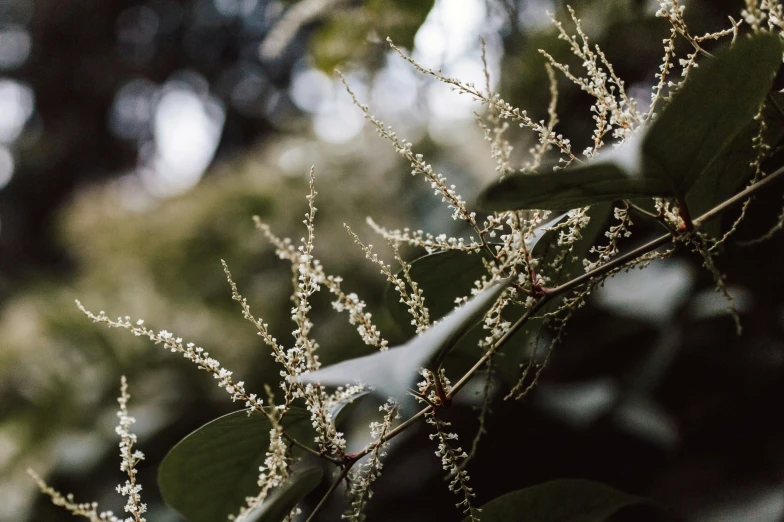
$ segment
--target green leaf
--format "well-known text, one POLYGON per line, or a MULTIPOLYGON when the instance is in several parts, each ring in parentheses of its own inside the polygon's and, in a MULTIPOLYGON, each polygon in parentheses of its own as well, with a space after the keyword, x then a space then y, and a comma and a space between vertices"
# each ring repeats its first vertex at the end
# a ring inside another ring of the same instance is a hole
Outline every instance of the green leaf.
MULTIPOLYGON (((606 160, 601 154, 595 161, 579 166, 552 172, 522 173, 509 176, 488 187, 480 196, 478 204, 488 210, 499 211, 515 209, 539 209, 562 210, 583 207, 599 203, 633 198, 665 196, 671 193, 669 185, 660 179, 645 177, 638 173, 629 171, 611 158, 606 160)), ((624 144, 617 149, 624 153, 634 153, 633 144, 624 144)))
MULTIPOLYGON (((753 147, 752 139, 759 133, 760 122, 752 119, 741 131, 723 153, 710 164, 705 172, 689 191, 686 198, 687 205, 693 217, 699 216, 738 191, 753 175, 752 163, 756 157, 757 152, 753 147)), ((780 93, 771 93, 771 99, 766 104, 763 111, 763 118, 766 124, 766 129, 763 139, 774 148, 784 136, 784 118, 778 108, 773 104, 777 103, 784 108, 784 95, 780 93)), ((701 230, 715 236, 721 233, 721 220, 715 219, 703 225, 701 230)))
POLYGON ((756 114, 772 84, 773 77, 782 62, 782 50, 779 36, 771 33, 761 33, 748 38, 740 38, 732 47, 721 50, 714 59, 701 59, 698 68, 690 73, 684 85, 654 122, 643 143, 643 152, 646 165, 646 175, 657 176, 671 184, 675 196, 683 197, 710 165, 712 161, 724 151, 756 114))
POLYGON ((247 522, 281 522, 303 498, 319 485, 324 472, 319 468, 312 468, 291 475, 287 482, 274 489, 259 507, 254 510, 243 520, 247 522))
MULTIPOLYGON (((245 503, 245 498, 257 494, 259 467, 263 465, 270 440, 271 423, 265 415, 255 412, 249 416, 246 409, 217 418, 192 432, 171 449, 159 467, 158 478, 159 489, 166 503, 178 511, 190 522, 212 522, 225 519, 229 514, 237 512, 245 503)), ((300 408, 291 408, 283 418, 282 425, 287 434, 306 444, 314 438, 309 412, 300 408)))
MULTIPOLYGON (((496 498, 481 507, 481 521, 486 522, 516 522, 520 520, 527 520, 539 522, 605 522, 623 509, 633 506, 649 506, 651 511, 658 511, 651 502, 641 497, 633 496, 600 483, 579 479, 561 479, 514 491, 496 498)), ((469 521, 471 517, 466 517, 463 522, 469 521)))
POLYGON ((383 398, 392 397, 402 403, 418 374, 418 368, 425 366, 436 366, 468 331, 477 323, 511 282, 509 278, 487 289, 448 315, 421 335, 415 337, 403 345, 370 355, 345 361, 314 372, 302 374, 297 377, 300 382, 317 383, 327 386, 341 386, 349 383, 366 384, 372 386, 376 394, 383 398))

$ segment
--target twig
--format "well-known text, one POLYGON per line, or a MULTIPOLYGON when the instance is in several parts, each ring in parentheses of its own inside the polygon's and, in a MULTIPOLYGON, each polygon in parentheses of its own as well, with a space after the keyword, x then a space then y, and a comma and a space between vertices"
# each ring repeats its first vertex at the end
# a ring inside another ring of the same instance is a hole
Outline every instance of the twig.
POLYGON ((359 459, 355 459, 345 465, 337 479, 333 482, 328 490, 308 517, 306 522, 312 522, 317 514, 331 495, 337 488, 340 483, 347 475, 353 465, 359 459))
POLYGON ((283 437, 289 441, 292 445, 296 446, 301 449, 318 457, 329 461, 336 465, 340 465, 342 462, 341 460, 330 456, 321 451, 318 451, 300 442, 288 434, 283 430, 283 437))

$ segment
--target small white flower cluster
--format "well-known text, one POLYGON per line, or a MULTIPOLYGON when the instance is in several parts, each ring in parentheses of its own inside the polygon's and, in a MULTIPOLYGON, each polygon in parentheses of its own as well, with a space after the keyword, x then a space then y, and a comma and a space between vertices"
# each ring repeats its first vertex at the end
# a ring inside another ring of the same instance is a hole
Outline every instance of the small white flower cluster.
MULTIPOLYGON (((508 230, 508 233, 500 235, 501 244, 492 245, 495 251, 495 264, 488 265, 488 271, 490 275, 504 277, 504 272, 508 271, 519 274, 519 285, 529 291, 537 282, 541 282, 535 271, 538 261, 528 247, 535 234, 535 229, 550 213, 546 211, 533 213, 527 220, 524 212, 500 212, 495 222, 488 217, 488 227, 493 226, 501 230, 508 230), (500 225, 500 219, 504 219, 505 228, 500 225)), ((477 290, 481 289, 485 285, 475 285, 477 290)))
POLYGON ((452 216, 453 220, 464 220, 476 230, 477 228, 475 212, 468 212, 464 199, 455 190, 455 185, 447 185, 445 176, 434 171, 431 165, 425 162, 423 155, 413 152, 413 143, 398 137, 391 127, 386 125, 375 117, 370 111, 368 106, 360 103, 356 95, 350 88, 345 78, 341 75, 341 79, 356 106, 361 109, 365 117, 375 127, 378 134, 392 143, 398 153, 410 162, 412 176, 423 175, 436 195, 441 197, 443 202, 453 211, 452 216))
POLYGON ((120 469, 129 476, 124 485, 118 485, 115 491, 128 498, 124 510, 133 516, 123 519, 115 516, 112 511, 106 511, 98 512, 98 502, 80 503, 75 502, 72 494, 63 495, 59 492, 46 484, 44 480, 31 469, 26 470, 43 494, 48 495, 54 505, 62 507, 75 516, 80 516, 86 518, 92 522, 147 522, 143 515, 147 510, 146 504, 141 501, 140 493, 142 486, 136 483, 136 466, 144 457, 142 451, 132 449, 137 440, 136 435, 129 430, 135 419, 129 415, 127 404, 130 397, 127 391, 127 382, 125 376, 121 376, 121 383, 120 394, 118 401, 120 408, 117 413, 119 423, 115 430, 120 437, 119 445, 121 460, 120 469))
MULTIPOLYGON (((685 78, 691 68, 697 66, 696 59, 701 51, 699 44, 699 40, 692 36, 689 31, 683 16, 685 9, 685 5, 680 5, 678 0, 659 0, 659 8, 656 13, 657 17, 666 18, 671 25, 673 31, 683 37, 694 45, 694 51, 687 54, 685 58, 678 59, 679 64, 682 68, 681 76, 685 78)), ((667 85, 672 89, 677 88, 679 84, 671 81, 667 85)))
MULTIPOLYGON (((502 120, 497 109, 491 105, 488 109, 487 118, 491 125, 486 125, 478 112, 474 113, 479 127, 483 131, 484 139, 490 143, 491 158, 496 162, 496 171, 502 179, 516 170, 510 164, 513 147, 506 138, 505 134, 509 128, 508 122, 502 120)), ((500 97, 491 90, 491 81, 486 53, 486 40, 481 36, 481 57, 485 79, 486 96, 497 102, 500 97)), ((547 148, 550 144, 545 144, 542 148, 547 148)))
POLYGON ((258 483, 263 489, 270 489, 279 486, 288 476, 287 446, 283 439, 283 431, 279 423, 270 432, 270 445, 268 449, 264 464, 259 470, 260 472, 258 483))
MULTIPOLYGON (((513 147, 504 136, 505 132, 509 129, 509 124, 505 121, 501 121, 495 110, 491 110, 488 118, 492 125, 487 125, 479 114, 475 113, 477 124, 483 132, 484 140, 490 143, 490 150, 491 158, 496 162, 496 171, 501 179, 514 171, 510 163, 513 147)), ((488 91, 486 95, 497 102, 497 94, 488 91)))
POLYGON ((128 479, 123 486, 117 486, 116 491, 127 498, 125 511, 132 514, 134 518, 128 518, 125 522, 146 522, 141 515, 146 512, 146 504, 141 502, 140 492, 143 487, 136 482, 136 464, 145 458, 141 451, 132 449, 137 440, 136 435, 129 430, 135 419, 128 414, 127 403, 130 397, 127 391, 127 384, 125 376, 121 377, 121 396, 117 399, 121 409, 116 413, 120 421, 115 431, 120 437, 119 449, 122 460, 120 470, 128 474, 128 479))
POLYGON ((316 209, 314 202, 317 194, 315 190, 314 169, 311 167, 309 175, 309 193, 306 197, 308 202, 309 210, 304 221, 307 231, 307 238, 302 238, 301 245, 297 248, 298 262, 292 264, 292 270, 295 278, 294 291, 291 298, 295 305, 292 309, 292 319, 298 327, 291 333, 295 340, 294 351, 304 354, 307 363, 305 368, 310 371, 316 371, 321 366, 315 353, 318 348, 318 343, 309 337, 313 324, 308 317, 311 307, 309 297, 320 290, 319 278, 313 276, 313 259, 314 224, 316 209))
POLYGON ((590 222, 590 217, 587 212, 589 208, 582 208, 569 211, 567 218, 557 225, 553 230, 559 230, 557 242, 558 246, 570 247, 582 238, 582 230, 586 228, 590 222))
POLYGON ((132 324, 130 316, 120 317, 116 320, 112 320, 102 310, 97 314, 90 313, 77 299, 76 304, 84 314, 95 322, 104 324, 111 328, 122 328, 128 330, 135 335, 147 337, 155 344, 161 344, 166 349, 183 355, 183 357, 193 362, 201 369, 211 373, 218 382, 218 386, 224 388, 234 401, 243 401, 247 407, 267 415, 263 408, 263 401, 254 394, 246 393, 243 380, 235 383, 232 379, 233 372, 222 367, 220 363, 200 347, 196 346, 192 343, 183 344, 183 339, 175 336, 166 330, 156 332, 144 326, 143 319, 132 324))
POLYGON ((329 399, 325 407, 330 411, 339 406, 351 401, 361 394, 363 394, 366 389, 364 385, 358 384, 343 387, 343 386, 337 388, 329 397, 329 399))
POLYGON ((664 53, 661 64, 659 66, 659 71, 654 76, 658 81, 653 88, 651 95, 651 104, 645 118, 650 121, 654 118, 658 102, 664 98, 665 88, 675 85, 668 79, 674 66, 673 59, 675 55, 675 42, 677 35, 675 28, 671 28, 669 37, 662 40, 664 45, 664 53))
POLYGON ((592 48, 573 9, 569 6, 569 10, 577 35, 570 35, 564 28, 561 22, 552 17, 552 20, 559 32, 559 38, 569 43, 572 53, 582 60, 582 65, 586 71, 586 77, 580 77, 571 73, 569 66, 560 63, 544 50, 540 50, 554 68, 558 69, 570 80, 595 99, 591 109, 596 126, 593 135, 594 144, 582 153, 590 159, 604 146, 604 137, 612 131, 612 136, 623 141, 630 136, 632 131, 643 121, 637 110, 635 101, 627 96, 624 83, 615 73, 611 64, 597 44, 592 48))
MULTIPOLYGON (((307 269, 311 270, 311 278, 315 283, 322 284, 336 297, 333 306, 337 312, 349 311, 349 323, 355 325, 360 336, 367 345, 374 346, 381 350, 385 350, 388 346, 388 342, 381 335, 378 329, 372 321, 372 315, 364 310, 366 304, 353 293, 347 294, 341 289, 342 278, 338 276, 327 275, 318 259, 313 258, 307 265, 307 269)), ((255 217, 257 227, 275 247, 279 258, 287 260, 296 265, 300 263, 301 259, 296 248, 292 245, 290 240, 278 238, 270 229, 268 225, 261 223, 259 219, 255 217)))
MULTIPOLYGON (((671 59, 675 57, 674 40, 676 34, 684 38, 693 48, 693 52, 687 53, 686 58, 677 59, 682 68, 681 76, 684 80, 691 68, 699 66, 696 62, 697 56, 701 54, 708 56, 710 55, 700 46, 705 40, 717 40, 726 36, 732 35, 733 39, 737 36, 740 23, 729 17, 732 27, 722 30, 698 36, 691 35, 684 17, 685 5, 680 4, 679 0, 659 0, 659 8, 655 15, 666 19, 671 25, 671 37, 665 41, 665 65, 669 66, 671 59)), ((670 89, 670 93, 677 89, 682 82, 668 81, 667 85, 670 89)), ((663 82, 669 67, 661 69, 662 73, 659 84, 663 87, 663 82)), ((662 89, 656 88, 654 93, 660 93, 662 89)))
POLYGON ((619 253, 618 242, 621 238, 626 238, 632 236, 631 227, 633 223, 629 215, 629 208, 622 208, 616 207, 614 210, 614 216, 620 223, 610 226, 609 230, 605 232, 605 236, 610 240, 608 244, 604 245, 596 245, 591 247, 590 253, 598 254, 598 258, 595 262, 588 259, 583 259, 583 265, 586 272, 593 270, 610 261, 610 260, 619 253))
POLYGON ((92 522, 124 522, 115 516, 112 511, 108 511, 98 512, 98 502, 84 503, 79 503, 75 502, 73 495, 69 493, 64 496, 59 492, 46 484, 40 476, 31 469, 26 470, 42 493, 50 497, 53 504, 57 506, 62 507, 73 515, 86 518, 92 522))
POLYGON ((380 476, 383 465, 382 459, 387 455, 386 451, 389 445, 385 438, 391 427, 394 420, 400 418, 399 410, 394 400, 390 398, 387 402, 380 406, 379 410, 384 414, 381 422, 374 421, 370 423, 370 433, 374 441, 371 445, 372 449, 368 457, 358 462, 348 475, 349 483, 347 490, 347 496, 350 501, 351 508, 349 512, 341 517, 354 522, 360 522, 365 519, 364 507, 373 494, 371 487, 372 483, 380 476))
MULTIPOLYGON (((659 80, 654 87, 651 96, 651 105, 644 119, 652 121, 659 101, 668 99, 681 85, 691 68, 697 67, 696 59, 699 54, 710 55, 699 45, 706 40, 717 40, 723 37, 732 35, 733 41, 737 36, 740 23, 729 17, 732 27, 699 36, 695 36, 690 33, 684 17, 685 5, 681 5, 678 0, 659 0, 659 7, 654 16, 666 19, 671 25, 669 37, 663 40, 664 46, 664 55, 658 72, 654 77, 659 80), (683 38, 693 47, 693 52, 687 53, 686 58, 678 58, 678 63, 681 68, 681 79, 676 81, 669 79, 676 57, 675 41, 679 35, 683 38)), ((756 15, 745 16, 747 10, 743 10, 742 15, 751 26, 755 32, 760 29, 755 20, 756 15)), ((755 4, 754 0, 748 0, 746 5, 755 4)), ((750 12, 757 13, 759 10, 752 7, 750 12)))
POLYGON ((260 488, 259 493, 255 496, 246 498, 246 504, 236 516, 230 515, 227 520, 239 522, 243 520, 262 504, 271 490, 283 484, 289 477, 288 469, 289 465, 287 456, 288 448, 283 438, 283 428, 277 423, 270 432, 270 443, 263 466, 258 469, 260 473, 257 483, 260 488))
POLYGON ((765 22, 769 30, 784 30, 784 9, 779 0, 746 0, 746 9, 741 11, 741 15, 746 23, 750 25, 755 31, 759 31, 762 27, 763 22, 765 22))
POLYGON ((493 305, 493 306, 486 315, 483 323, 483 327, 486 331, 486 335, 480 342, 483 347, 490 349, 509 331, 511 323, 503 318, 501 314, 502 310, 510 301, 502 299, 493 305))
MULTIPOLYGON (((558 82, 553 68, 550 63, 545 63, 545 67, 549 82, 549 87, 550 101, 548 105, 548 121, 546 125, 547 131, 545 136, 556 136, 554 129, 559 121, 557 113, 558 93, 558 82)), ((523 171, 533 171, 541 166, 546 153, 551 149, 553 142, 548 139, 544 139, 545 133, 542 133, 538 145, 528 150, 532 157, 532 161, 525 166, 523 171)), ((545 123, 543 119, 539 123, 540 127, 545 127, 545 123)))
POLYGON ((429 253, 451 250, 455 250, 478 253, 484 246, 471 237, 467 242, 463 237, 459 238, 449 237, 445 234, 434 235, 420 230, 413 231, 407 227, 400 230, 389 230, 377 224, 372 218, 368 217, 366 220, 367 224, 379 235, 391 243, 398 244, 405 244, 422 247, 429 253))
POLYGON ((340 458, 345 455, 346 443, 343 433, 336 430, 329 405, 335 402, 333 398, 325 392, 323 387, 308 384, 298 386, 293 394, 295 398, 300 397, 306 400, 306 406, 311 415, 311 421, 316 434, 314 439, 320 450, 321 454, 340 458))
POLYGON ((455 505, 461 508, 464 514, 469 514, 471 521, 478 521, 479 509, 474 507, 471 500, 475 495, 473 488, 468 485, 469 475, 461 466, 469 456, 460 446, 456 446, 458 435, 448 430, 452 423, 440 419, 437 414, 438 409, 435 405, 439 404, 441 400, 437 391, 435 379, 439 379, 444 392, 449 393, 451 385, 442 368, 437 376, 430 371, 422 368, 419 372, 424 379, 416 384, 419 394, 415 395, 418 401, 431 405, 430 409, 426 410, 424 415, 426 423, 434 427, 434 433, 429 434, 430 440, 437 440, 438 444, 434 455, 440 458, 443 470, 447 472, 449 480, 449 490, 464 498, 455 505))
POLYGON ((372 314, 364 311, 366 304, 359 297, 356 293, 344 294, 340 288, 342 278, 338 276, 328 276, 324 284, 339 298, 332 303, 333 308, 339 312, 347 311, 350 314, 348 320, 351 325, 355 325, 360 336, 365 343, 369 345, 378 347, 380 351, 385 351, 388 347, 388 341, 381 338, 378 329, 372 322, 372 314))
POLYGON ((671 229, 676 230, 684 224, 683 220, 680 214, 677 203, 661 198, 654 198, 654 205, 658 214, 671 229))
MULTIPOLYGON (((576 156, 572 153, 570 141, 561 135, 554 132, 542 122, 537 122, 528 116, 527 111, 517 108, 505 101, 496 94, 490 95, 485 94, 470 82, 463 82, 457 79, 445 76, 422 66, 413 59, 404 53, 388 39, 390 46, 404 59, 416 68, 419 72, 433 77, 446 84, 451 86, 458 92, 469 95, 496 111, 498 118, 516 120, 520 127, 528 128, 539 134, 539 144, 549 144, 558 148, 567 159, 561 158, 567 165, 573 161, 577 160, 576 156)), ((357 103, 365 114, 369 116, 368 108, 357 103)))
MULTIPOLYGON (((410 277, 408 271, 409 265, 402 260, 396 251, 396 258, 401 264, 405 280, 400 278, 393 270, 391 266, 384 262, 378 255, 373 252, 373 245, 366 246, 357 235, 348 226, 344 225, 356 244, 363 250, 366 258, 378 266, 381 272, 394 287, 400 296, 400 301, 406 305, 412 318, 411 324, 416 327, 416 333, 422 333, 430 327, 429 311, 425 305, 423 293, 416 283, 410 277)), ((398 250, 393 243, 393 249, 398 250)))
POLYGON ((449 483, 449 490, 464 498, 455 505, 462 509, 463 513, 469 515, 471 521, 478 521, 479 509, 473 506, 471 499, 476 496, 472 488, 468 484, 470 478, 467 471, 461 468, 461 462, 469 456, 460 446, 453 446, 458 439, 457 433, 446 431, 452 424, 439 418, 433 409, 424 415, 427 423, 434 427, 435 431, 428 436, 432 440, 437 440, 438 444, 435 454, 441 459, 442 467, 451 479, 449 483))

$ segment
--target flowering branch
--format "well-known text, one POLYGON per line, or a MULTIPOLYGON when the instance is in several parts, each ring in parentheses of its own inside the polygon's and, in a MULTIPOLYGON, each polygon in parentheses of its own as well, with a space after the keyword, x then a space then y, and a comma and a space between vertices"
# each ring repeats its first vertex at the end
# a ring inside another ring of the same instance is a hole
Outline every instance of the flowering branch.
MULTIPOLYGON (((489 359, 506 344, 513 335, 537 312, 547 303, 555 298, 588 282, 595 281, 612 272, 618 270, 680 237, 670 234, 665 234, 594 269, 556 287, 547 289, 506 332, 451 388, 447 395, 450 400, 465 386, 474 375, 484 367, 489 359)), ((771 174, 732 197, 720 203, 693 221, 697 231, 701 225, 735 206, 743 203, 743 201, 784 176, 784 166, 771 174)), ((419 419, 432 411, 434 406, 427 406, 410 417, 386 435, 383 440, 390 440, 410 427, 419 419)), ((353 456, 359 459, 373 449, 369 446, 353 456)))

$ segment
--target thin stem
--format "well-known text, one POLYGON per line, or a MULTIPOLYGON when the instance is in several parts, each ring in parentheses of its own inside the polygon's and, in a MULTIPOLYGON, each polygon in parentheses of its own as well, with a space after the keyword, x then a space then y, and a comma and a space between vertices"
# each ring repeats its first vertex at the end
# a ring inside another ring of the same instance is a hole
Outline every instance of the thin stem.
POLYGON ((321 499, 317 505, 308 517, 306 522, 312 522, 317 514, 331 495, 337 488, 340 483, 347 475, 353 465, 357 460, 354 460, 345 465, 337 479, 333 482, 328 490, 321 499))
POLYGON ((624 202, 628 207, 641 214, 656 220, 658 220, 658 216, 655 214, 646 210, 643 208, 633 203, 629 200, 624 200, 624 202))
MULTIPOLYGON (((380 439, 380 443, 386 442, 400 433, 406 430, 420 418, 424 416, 427 413, 433 410, 433 406, 427 406, 403 422, 380 439)), ((376 444, 371 444, 352 456, 355 461, 360 459, 371 451, 376 444)))
POLYGON ((543 295, 536 301, 532 307, 528 309, 492 347, 477 362, 451 389, 447 396, 451 399, 470 379, 493 355, 499 349, 525 324, 532 314, 539 310, 541 307, 550 297, 549 293, 543 295))
POLYGON ((594 278, 605 274, 639 257, 668 243, 673 238, 673 234, 665 234, 623 255, 616 257, 611 261, 573 279, 557 287, 547 289, 546 297, 553 297, 561 294, 594 278))
POLYGON ((732 207, 742 203, 748 197, 752 195, 777 179, 784 173, 784 166, 759 181, 751 185, 744 190, 732 197, 719 204, 702 215, 693 222, 698 226, 720 214, 732 207))
POLYGON ((678 201, 678 208, 679 214, 683 222, 683 226, 685 227, 685 231, 690 233, 694 231, 695 227, 692 219, 686 202, 684 197, 679 197, 677 201, 678 201))
POLYGON ((305 445, 295 439, 289 435, 284 430, 283 433, 284 438, 288 440, 292 445, 296 446, 301 449, 318 457, 329 461, 337 465, 341 465, 342 461, 333 457, 332 457, 305 445))
POLYGON ((432 371, 434 386, 436 393, 442 407, 446 407, 450 405, 450 400, 444 389, 441 380, 440 372, 436 371, 432 371))
POLYGON ((671 228, 664 219, 663 214, 655 214, 646 210, 643 208, 633 203, 629 200, 624 200, 624 202, 629 208, 643 216, 652 219, 658 223, 662 228, 671 232, 671 228))

